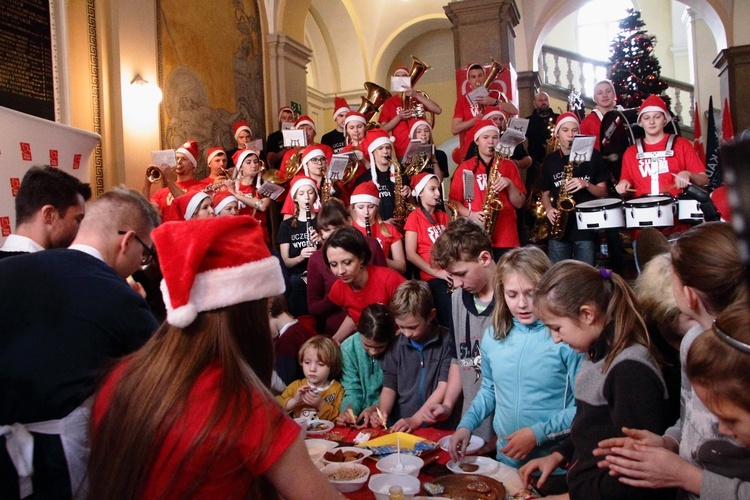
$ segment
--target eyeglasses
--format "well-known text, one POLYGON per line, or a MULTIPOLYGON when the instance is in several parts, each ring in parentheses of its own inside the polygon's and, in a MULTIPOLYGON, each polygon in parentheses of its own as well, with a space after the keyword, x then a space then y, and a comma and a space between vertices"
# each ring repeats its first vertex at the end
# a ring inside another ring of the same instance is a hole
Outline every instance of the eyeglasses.
MULTIPOLYGON (((143 247, 143 251, 141 260, 140 265, 140 269, 143 270, 147 269, 152 263, 156 255, 154 249, 146 244, 134 232, 134 236, 137 242, 143 247)), ((118 231, 118 235, 123 235, 127 234, 127 231, 118 231)))
POLYGON ((325 164, 327 160, 325 156, 320 156, 322 157, 318 157, 310 159, 309 162, 317 164, 325 164))

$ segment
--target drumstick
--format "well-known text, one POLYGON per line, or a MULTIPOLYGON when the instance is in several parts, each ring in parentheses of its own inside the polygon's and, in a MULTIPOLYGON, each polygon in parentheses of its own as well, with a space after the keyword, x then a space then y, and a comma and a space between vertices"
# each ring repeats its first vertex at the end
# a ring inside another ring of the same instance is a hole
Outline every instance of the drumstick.
POLYGON ((631 188, 627 188, 623 191, 628 192, 634 192, 632 193, 636 192, 636 189, 631 188))

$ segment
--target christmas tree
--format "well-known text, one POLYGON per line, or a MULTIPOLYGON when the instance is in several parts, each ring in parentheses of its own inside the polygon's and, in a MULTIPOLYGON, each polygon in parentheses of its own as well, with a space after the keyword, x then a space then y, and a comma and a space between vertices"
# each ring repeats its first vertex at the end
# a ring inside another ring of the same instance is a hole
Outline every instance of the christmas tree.
MULTIPOLYGON (((654 55, 655 36, 651 36, 642 28, 646 25, 641 19, 641 13, 633 9, 627 9, 628 14, 619 24, 620 31, 610 45, 612 53, 610 60, 612 65, 609 70, 608 77, 613 82, 617 96, 617 102, 625 108, 637 108, 650 95, 655 94, 660 95, 667 89, 668 85, 660 76, 660 63, 654 55)), ((668 96, 662 95, 668 107, 670 103, 668 96)))

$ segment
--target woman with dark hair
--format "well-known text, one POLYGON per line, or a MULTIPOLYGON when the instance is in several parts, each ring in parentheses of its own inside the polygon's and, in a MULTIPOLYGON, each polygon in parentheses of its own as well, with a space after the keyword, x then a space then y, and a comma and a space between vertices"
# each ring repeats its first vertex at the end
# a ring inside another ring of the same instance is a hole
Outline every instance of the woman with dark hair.
POLYGON ((388 304, 397 286, 406 279, 394 270, 365 264, 370 261, 371 253, 364 235, 352 226, 347 226, 335 230, 327 239, 323 248, 324 259, 332 273, 339 278, 330 289, 329 297, 332 302, 346 310, 347 316, 332 338, 340 343, 355 332, 362 311, 368 304, 379 303, 388 304))
POLYGON ((141 349, 115 366, 97 395, 92 410, 91 452, 88 475, 90 482, 89 498, 276 498, 338 498, 337 493, 313 465, 299 436, 300 427, 282 413, 267 388, 273 368, 272 341, 268 327, 266 298, 283 292, 284 286, 277 260, 269 254, 258 223, 247 215, 166 223, 152 232, 164 276, 162 284, 168 319, 141 349))

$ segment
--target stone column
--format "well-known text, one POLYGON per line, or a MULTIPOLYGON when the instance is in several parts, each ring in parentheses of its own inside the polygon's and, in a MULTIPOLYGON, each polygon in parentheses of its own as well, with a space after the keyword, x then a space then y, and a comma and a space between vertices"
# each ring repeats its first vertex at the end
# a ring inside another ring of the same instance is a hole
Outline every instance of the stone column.
POLYGON ((517 72, 517 90, 519 101, 519 117, 525 117, 531 115, 534 109, 533 102, 535 95, 541 88, 541 80, 538 72, 536 71, 517 72))
POLYGON ((287 35, 279 34, 272 34, 268 36, 269 58, 269 77, 268 88, 270 92, 270 109, 267 114, 270 121, 268 130, 272 131, 277 129, 277 112, 280 107, 289 104, 291 100, 302 105, 303 113, 307 113, 307 97, 306 68, 311 59, 312 50, 287 35))
POLYGON ((453 25, 455 62, 456 69, 472 62, 488 63, 492 56, 501 63, 511 63, 515 68, 514 28, 520 22, 520 15, 515 0, 462 0, 449 2, 444 8, 447 16, 453 25))
POLYGON ((736 135, 750 127, 750 102, 747 98, 747 83, 750 79, 750 45, 745 45, 727 48, 721 51, 713 62, 714 67, 718 69, 719 73, 721 92, 721 102, 714 101, 714 108, 722 109, 724 98, 729 98, 733 129, 736 135))

